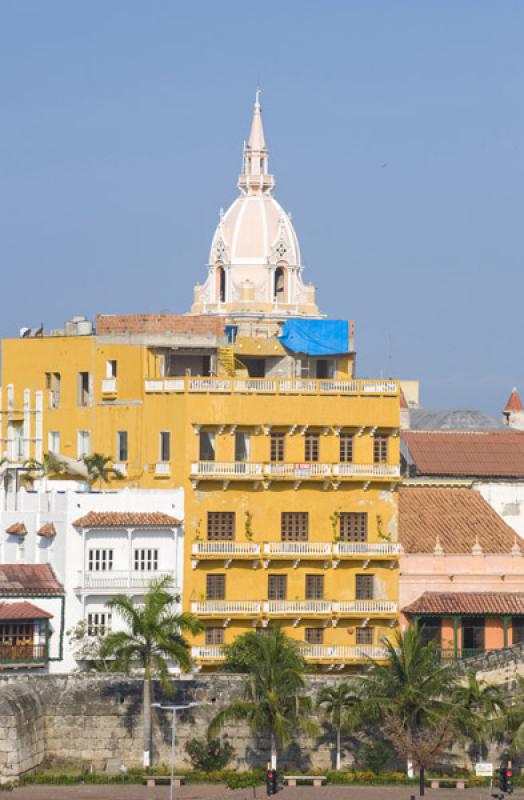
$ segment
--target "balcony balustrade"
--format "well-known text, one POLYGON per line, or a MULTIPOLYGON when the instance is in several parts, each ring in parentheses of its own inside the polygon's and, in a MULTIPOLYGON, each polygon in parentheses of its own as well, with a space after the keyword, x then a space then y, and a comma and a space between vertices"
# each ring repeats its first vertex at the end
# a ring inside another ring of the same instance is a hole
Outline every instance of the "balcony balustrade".
POLYGON ((223 541, 201 541, 192 543, 192 555, 202 557, 210 557, 229 558, 233 556, 238 557, 260 557, 261 545, 249 542, 223 541))
POLYGON ((0 663, 6 664, 20 662, 31 662, 36 661, 41 662, 47 660, 47 649, 46 644, 35 644, 31 643, 25 644, 16 644, 12 645, 7 643, 2 643, 0 646, 0 663))
POLYGON ((400 552, 400 547, 398 543, 380 542, 338 542, 333 545, 333 555, 340 557, 358 557, 379 556, 383 557, 392 556, 398 556, 400 552))
POLYGON ((232 462, 200 461, 191 463, 191 475, 196 478, 207 479, 255 479, 268 478, 272 479, 287 478, 295 480, 314 479, 324 479, 332 477, 338 480, 347 478, 368 479, 400 478, 400 466, 384 464, 326 463, 312 462, 299 463, 275 462, 270 463, 252 462, 232 462))
POLYGON ((277 556, 285 558, 305 558, 309 557, 318 558, 323 558, 331 556, 332 546, 330 542, 322 542, 281 541, 277 542, 264 543, 264 555, 277 556))
POLYGON ((186 377, 146 379, 144 388, 146 393, 185 393, 266 394, 349 395, 358 396, 385 395, 394 396, 399 394, 399 385, 397 381, 347 380, 264 378, 195 377, 186 377))
POLYGON ((323 600, 296 600, 292 601, 282 600, 270 600, 263 603, 263 609, 264 613, 270 616, 321 616, 330 615, 332 606, 331 601, 323 600))
POLYGON ((340 601, 333 602, 333 613, 340 615, 383 615, 396 614, 398 610, 398 605, 395 601, 385 600, 359 599, 360 600, 340 601))
POLYGON ((147 588, 150 583, 153 579, 160 579, 168 576, 174 581, 176 572, 163 570, 149 571, 109 570, 100 570, 98 571, 87 571, 78 573, 77 588, 81 589, 100 590, 125 589, 137 589, 147 588))
POLYGON ((157 462, 155 465, 155 475, 161 477, 165 477, 170 475, 170 462, 157 462))
POLYGON ((208 615, 229 617, 232 616, 252 616, 260 614, 262 609, 262 603, 257 601, 238 601, 216 600, 204 600, 191 603, 191 612, 202 616, 208 615))
POLYGON ((385 648, 371 645, 343 646, 307 645, 302 648, 303 656, 309 661, 349 662, 364 661, 371 659, 384 659, 388 656, 385 648))
MULTIPOLYGON (((365 662, 371 659, 378 660, 387 658, 387 652, 385 648, 379 646, 367 645, 346 646, 332 645, 302 645, 301 651, 305 659, 312 662, 344 663, 365 662)), ((207 662, 219 662, 225 658, 223 645, 215 646, 193 646, 191 650, 192 658, 198 661, 207 662)))
POLYGON ((101 384, 101 390, 103 395, 113 395, 117 394, 117 378, 107 378, 106 379, 102 379, 101 384))

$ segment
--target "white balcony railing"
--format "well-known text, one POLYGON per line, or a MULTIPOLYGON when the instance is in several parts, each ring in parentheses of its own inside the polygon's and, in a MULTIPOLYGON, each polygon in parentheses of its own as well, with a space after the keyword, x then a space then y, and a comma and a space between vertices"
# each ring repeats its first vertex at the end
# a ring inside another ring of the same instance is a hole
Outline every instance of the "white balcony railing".
POLYGON ((340 477, 349 476, 378 477, 400 477, 400 465, 375 464, 341 463, 333 464, 333 474, 340 477))
POLYGON ((218 661, 224 659, 223 647, 219 645, 217 646, 193 646, 191 649, 191 654, 192 658, 203 661, 218 661))
POLYGON ((377 543, 363 542, 338 542, 333 545, 333 551, 334 555, 344 556, 345 555, 352 556, 385 555, 398 555, 400 552, 400 547, 398 543, 381 542, 377 543))
POLYGON ((201 541, 192 543, 192 554, 198 556, 214 555, 222 556, 226 558, 232 556, 242 556, 255 557, 260 555, 261 546, 259 544, 248 542, 222 541, 201 541))
POLYGON ((155 475, 160 476, 170 476, 170 462, 157 462, 155 465, 155 475))
POLYGON ((379 600, 361 599, 363 600, 339 601, 333 602, 333 612, 337 614, 392 614, 397 612, 398 605, 395 601, 385 600, 379 600))
POLYGON ((191 607, 191 612, 199 615, 230 616, 250 616, 260 614, 262 605, 259 601, 237 601, 215 600, 205 600, 201 601, 192 602, 191 607))
POLYGON ((387 657, 387 651, 381 647, 370 645, 344 646, 309 645, 302 648, 303 655, 307 660, 314 661, 320 661, 325 660, 337 662, 343 662, 360 661, 370 659, 383 659, 387 657))
POLYGON ((238 478, 260 478, 266 476, 272 478, 308 479, 325 478, 332 476, 339 478, 349 477, 368 478, 389 478, 400 477, 400 465, 375 464, 331 463, 307 462, 302 463, 280 462, 265 463, 257 462, 233 462, 200 461, 192 463, 191 474, 198 477, 223 479, 238 478))
POLYGON ((102 394, 117 394, 117 382, 116 378, 108 378, 102 379, 101 386, 102 394))
POLYGON ((289 556, 287 557, 312 556, 321 557, 330 556, 332 547, 330 542, 306 542, 294 541, 292 542, 270 542, 264 544, 264 554, 275 556, 289 556))
POLYGON ((243 462, 225 462, 202 461, 192 463, 191 474, 205 477, 210 476, 221 478, 259 477, 263 475, 263 466, 261 463, 243 462))
POLYGON ((127 476, 128 468, 128 467, 127 463, 120 462, 118 463, 113 463, 113 468, 119 473, 124 476, 127 476))
POLYGON ((292 378, 240 378, 218 377, 186 377, 145 379, 145 393, 162 393, 175 392, 198 393, 205 392, 230 394, 234 393, 245 394, 257 393, 270 394, 327 394, 350 395, 399 395, 399 384, 394 381, 308 379, 292 378))
POLYGON ((270 600, 265 602, 263 609, 265 614, 282 616, 297 615, 325 615, 331 612, 332 605, 331 601, 323 600, 297 600, 293 601, 281 600, 270 600))
POLYGON ((152 580, 163 578, 168 576, 175 580, 175 571, 160 571, 162 570, 138 572, 126 570, 102 570, 100 571, 84 572, 80 571, 78 574, 78 587, 82 589, 107 589, 146 588, 152 580))

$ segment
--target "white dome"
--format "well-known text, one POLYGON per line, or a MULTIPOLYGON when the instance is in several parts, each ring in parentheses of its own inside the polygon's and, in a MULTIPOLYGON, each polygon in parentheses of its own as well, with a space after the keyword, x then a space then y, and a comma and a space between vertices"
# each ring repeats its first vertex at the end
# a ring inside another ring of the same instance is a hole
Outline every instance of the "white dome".
POLYGON ((284 261, 291 266, 301 266, 299 242, 290 218, 271 194, 251 194, 238 197, 223 216, 213 236, 209 259, 210 265, 222 260, 233 266, 260 266, 284 261))

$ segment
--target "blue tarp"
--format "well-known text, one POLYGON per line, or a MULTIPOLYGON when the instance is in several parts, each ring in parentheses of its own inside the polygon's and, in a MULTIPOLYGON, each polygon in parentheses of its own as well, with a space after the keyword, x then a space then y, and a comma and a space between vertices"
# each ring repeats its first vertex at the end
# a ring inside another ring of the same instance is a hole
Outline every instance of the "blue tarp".
POLYGON ((349 352, 349 322, 345 320, 321 320, 292 319, 284 321, 282 335, 278 337, 281 343, 290 351, 314 356, 333 355, 349 352))

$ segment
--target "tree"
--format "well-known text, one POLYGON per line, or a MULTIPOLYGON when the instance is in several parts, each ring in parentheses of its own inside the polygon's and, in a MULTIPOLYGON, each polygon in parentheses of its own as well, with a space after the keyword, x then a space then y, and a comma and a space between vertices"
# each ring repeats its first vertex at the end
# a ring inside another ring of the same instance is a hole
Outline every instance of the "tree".
POLYGON ((103 484, 107 484, 113 479, 121 479, 124 477, 121 472, 116 469, 112 466, 112 458, 96 452, 92 454, 84 456, 82 460, 87 469, 88 475, 88 481, 91 487, 98 484, 101 489, 103 484))
POLYGON ((493 719, 505 712, 505 704, 503 692, 501 687, 478 679, 475 672, 469 671, 466 684, 457 686, 453 693, 453 703, 462 709, 463 713, 461 714, 458 722, 460 731, 464 737, 469 739, 481 749, 485 744, 486 735, 492 728, 493 719))
POLYGON ((185 613, 177 614, 174 609, 177 598, 170 592, 171 578, 151 581, 144 597, 143 606, 137 607, 133 599, 125 595, 116 595, 105 605, 116 612, 128 626, 128 631, 116 631, 106 636, 100 657, 115 657, 115 669, 129 673, 133 667, 143 670, 144 769, 151 765, 152 733, 151 705, 153 701, 153 677, 158 676, 162 689, 169 694, 172 688, 169 678, 169 660, 175 663, 186 672, 191 666, 189 645, 183 634, 187 632, 195 634, 201 631, 202 625, 194 616, 185 613))
POLYGON ((234 720, 247 720, 253 733, 262 732, 269 734, 272 769, 277 769, 277 749, 286 748, 292 730, 301 730, 310 735, 318 733, 318 726, 307 718, 312 706, 310 700, 302 694, 304 687, 305 662, 298 643, 287 637, 278 626, 269 630, 266 635, 248 632, 239 637, 231 647, 226 649, 226 668, 235 662, 247 676, 244 688, 244 699, 235 701, 218 713, 209 725, 208 736, 213 737, 222 729, 225 723, 234 720))
POLYGON ((353 728, 356 721, 355 712, 360 702, 360 696, 358 688, 355 684, 345 682, 331 687, 324 687, 319 693, 317 700, 317 707, 323 707, 328 715, 331 726, 335 729, 336 743, 335 769, 340 771, 341 761, 341 735, 343 730, 353 728))
POLYGON ((462 711, 450 700, 457 683, 456 673, 451 666, 442 664, 436 647, 431 643, 425 643, 416 628, 408 628, 404 633, 398 632, 392 641, 386 640, 387 661, 383 663, 373 662, 368 675, 363 678, 363 687, 365 695, 365 713, 368 720, 382 726, 384 735, 407 761, 409 772, 412 762, 420 769, 421 789, 422 794, 425 768, 430 765, 430 759, 445 746, 449 731, 456 725, 462 711))
POLYGON ((510 699, 505 705, 502 711, 492 719, 490 727, 493 735, 499 740, 503 740, 508 746, 513 755, 519 755, 524 752, 524 678, 518 674, 516 677, 516 691, 511 693, 510 699))
POLYGON ((23 477, 32 484, 36 478, 43 478, 45 490, 47 487, 47 480, 50 478, 59 478, 64 476, 66 471, 65 464, 54 454, 49 452, 44 454, 41 462, 36 459, 31 459, 25 462, 23 468, 24 468, 23 477))

